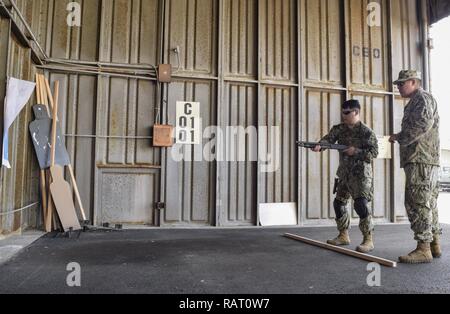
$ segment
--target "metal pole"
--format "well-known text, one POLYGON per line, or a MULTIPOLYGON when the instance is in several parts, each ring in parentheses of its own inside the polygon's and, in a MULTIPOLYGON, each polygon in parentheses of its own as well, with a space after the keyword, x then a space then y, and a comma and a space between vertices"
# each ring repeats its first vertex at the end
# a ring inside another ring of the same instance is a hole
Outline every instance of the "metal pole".
POLYGON ((362 253, 344 248, 331 245, 321 242, 313 240, 296 235, 287 233, 284 237, 298 241, 318 247, 330 250, 350 256, 371 262, 374 262, 384 266, 396 268, 397 267, 397 263, 393 261, 378 257, 362 253))

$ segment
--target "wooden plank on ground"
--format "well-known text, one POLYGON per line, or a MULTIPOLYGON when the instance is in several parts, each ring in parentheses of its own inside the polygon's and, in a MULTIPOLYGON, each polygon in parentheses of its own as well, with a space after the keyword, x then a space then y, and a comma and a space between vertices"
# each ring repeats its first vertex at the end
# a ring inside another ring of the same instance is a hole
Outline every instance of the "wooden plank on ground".
POLYGON ((322 248, 326 249, 357 258, 371 262, 373 262, 389 267, 393 267, 393 268, 397 267, 397 263, 393 261, 366 254, 340 247, 335 246, 318 241, 299 236, 294 234, 286 233, 284 237, 299 241, 308 244, 322 248))
POLYGON ((50 171, 52 176, 53 182, 50 186, 51 192, 56 209, 64 231, 69 231, 71 227, 73 230, 80 230, 81 226, 78 219, 72 197, 71 190, 69 183, 64 179, 63 172, 63 167, 56 165, 51 167, 50 171))
MULTIPOLYGON (((41 196, 43 215, 43 222, 45 228, 48 232, 52 230, 47 230, 47 194, 48 194, 46 182, 46 173, 44 169, 40 169, 40 180, 41 196)), ((41 84, 40 77, 38 73, 36 73, 36 90, 37 104, 43 104, 41 90, 41 84)))
MULTIPOLYGON (((59 82, 55 81, 54 102, 52 114, 53 118, 52 123, 51 148, 51 164, 50 171, 52 178, 52 182, 50 185, 51 194, 60 220, 64 231, 75 230, 80 230, 81 228, 76 212, 69 183, 64 178, 63 171, 63 167, 55 164, 55 153, 57 129, 57 116, 58 108, 59 82)), ((46 80, 46 84, 48 87, 48 83, 46 80)))

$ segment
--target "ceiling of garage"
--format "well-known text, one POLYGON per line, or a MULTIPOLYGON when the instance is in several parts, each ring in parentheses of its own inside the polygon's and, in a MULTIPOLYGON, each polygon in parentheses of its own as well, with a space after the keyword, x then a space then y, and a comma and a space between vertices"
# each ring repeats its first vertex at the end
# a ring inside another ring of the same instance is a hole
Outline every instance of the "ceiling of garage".
POLYGON ((450 1, 446 0, 428 0, 429 5, 430 19, 430 23, 433 24, 444 18, 449 16, 450 14, 450 1))

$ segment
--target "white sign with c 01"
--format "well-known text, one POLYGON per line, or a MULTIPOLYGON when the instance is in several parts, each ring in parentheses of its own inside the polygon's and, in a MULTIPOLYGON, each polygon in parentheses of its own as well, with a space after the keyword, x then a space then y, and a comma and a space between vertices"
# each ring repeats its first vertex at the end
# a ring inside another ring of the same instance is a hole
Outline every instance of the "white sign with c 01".
POLYGON ((196 145, 200 144, 201 134, 200 102, 186 102, 178 101, 176 104, 176 143, 184 145, 196 145))

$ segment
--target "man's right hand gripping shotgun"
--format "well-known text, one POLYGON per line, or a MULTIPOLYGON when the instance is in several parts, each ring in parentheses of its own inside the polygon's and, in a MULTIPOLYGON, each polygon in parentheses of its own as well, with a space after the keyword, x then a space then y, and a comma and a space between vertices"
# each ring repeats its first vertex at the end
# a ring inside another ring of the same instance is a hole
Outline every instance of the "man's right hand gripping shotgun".
POLYGON ((306 142, 298 141, 296 142, 299 147, 310 149, 313 149, 318 146, 325 150, 333 150, 344 151, 348 149, 349 147, 344 145, 334 144, 310 142, 306 142))

